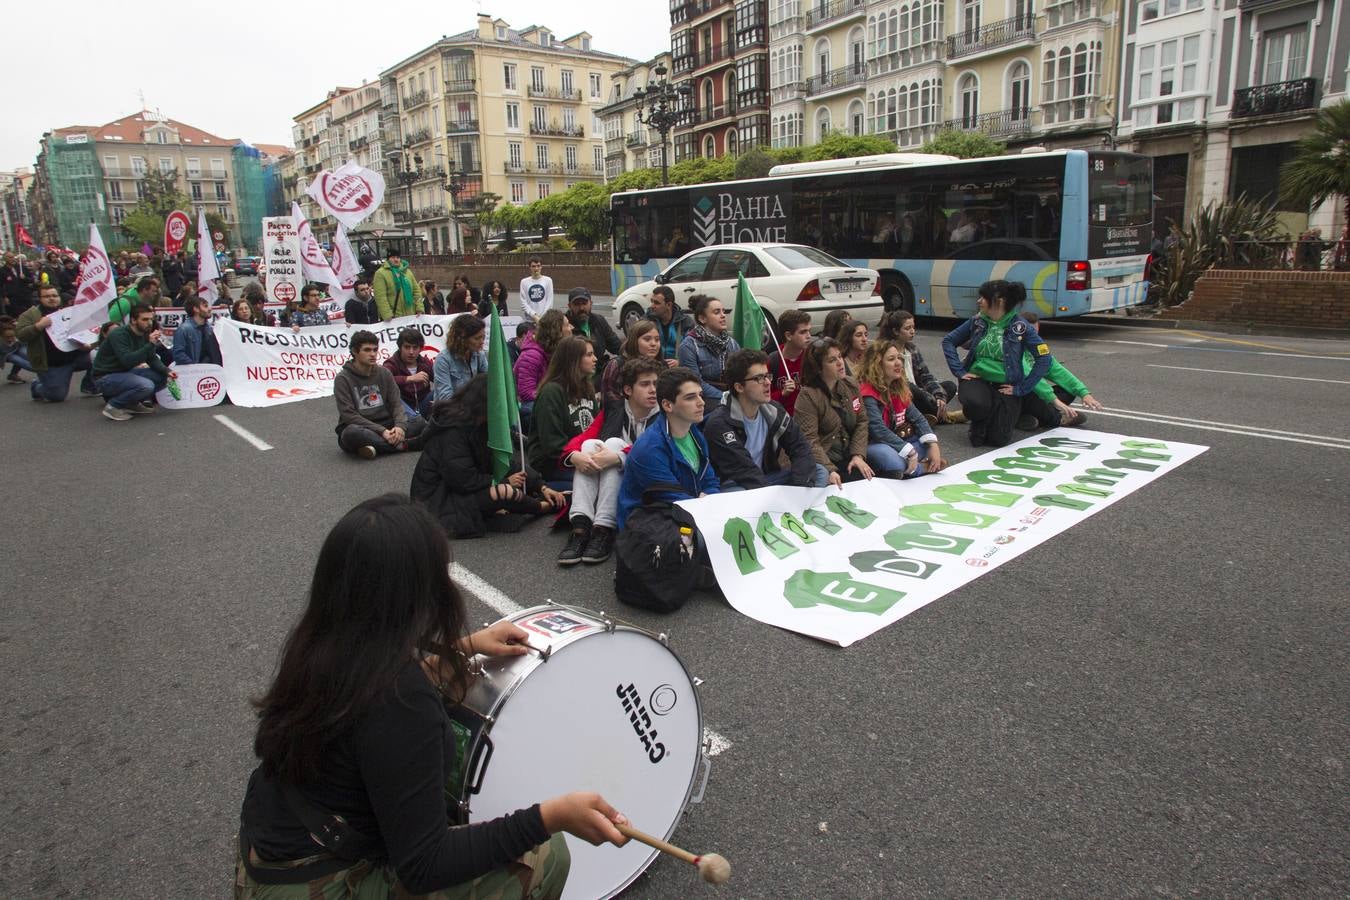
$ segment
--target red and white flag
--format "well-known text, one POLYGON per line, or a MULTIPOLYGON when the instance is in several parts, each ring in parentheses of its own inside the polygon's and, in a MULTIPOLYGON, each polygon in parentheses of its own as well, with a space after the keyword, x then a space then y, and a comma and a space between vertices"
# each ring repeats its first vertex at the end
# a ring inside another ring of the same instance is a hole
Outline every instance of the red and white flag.
MULTIPOLYGON (((89 245, 82 259, 75 297, 71 305, 53 314, 50 332, 53 342, 71 344, 87 343, 84 333, 96 329, 109 319, 109 307, 117 298, 114 270, 97 227, 91 223, 89 245)), ((72 350, 76 347, 65 346, 61 349, 72 350)))
POLYGON ((308 185, 307 194, 316 201, 326 214, 330 215, 348 228, 354 228, 381 205, 385 190, 385 181, 378 172, 365 168, 354 162, 348 162, 334 171, 324 170, 308 185))
POLYGON ((350 243, 345 228, 340 222, 336 229, 331 266, 340 283, 340 287, 347 295, 346 299, 350 299, 354 294, 354 283, 363 270, 358 257, 350 243))
POLYGON ((16 235, 18 240, 25 245, 29 247, 36 247, 35 242, 24 226, 20 223, 16 223, 16 235))
MULTIPOLYGON (((344 301, 351 298, 350 284, 344 288, 341 278, 317 241, 307 220, 298 203, 293 202, 291 215, 296 224, 301 244, 302 274, 307 281, 318 282, 329 286, 328 294, 335 299, 344 301)), ((335 244, 334 263, 338 255, 335 244)))
POLYGON ((166 220, 164 239, 164 250, 166 256, 173 256, 182 250, 187 238, 191 225, 188 215, 184 212, 176 210, 169 214, 166 220))
POLYGON ((206 298, 213 306, 218 301, 219 294, 216 282, 220 277, 220 273, 213 247, 210 230, 203 209, 199 214, 197 245, 197 251, 199 259, 198 270, 198 295, 206 298))

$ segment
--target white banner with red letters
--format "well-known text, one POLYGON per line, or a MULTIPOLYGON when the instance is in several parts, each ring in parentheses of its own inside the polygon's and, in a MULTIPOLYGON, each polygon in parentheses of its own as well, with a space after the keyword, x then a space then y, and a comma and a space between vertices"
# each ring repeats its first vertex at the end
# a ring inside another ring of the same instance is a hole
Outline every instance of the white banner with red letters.
MULTIPOLYGON (((720 586, 733 607, 751 618, 846 647, 1047 541, 1205 452, 1204 446, 1074 429, 1055 429, 980 456, 933 475, 903 481, 884 479, 846 483, 842 488, 770 487, 679 502, 694 516, 720 586)), ((1043 565, 1063 565, 1047 554, 1043 565)))
POLYGON ((89 244, 81 261, 79 279, 73 303, 53 314, 49 337, 62 349, 72 351, 97 339, 97 329, 109 319, 108 307, 118 296, 115 284, 115 274, 97 227, 91 223, 89 244))
POLYGON ((316 397, 331 396, 333 379, 351 356, 348 345, 351 335, 360 329, 373 332, 380 343, 378 360, 380 364, 397 352, 397 335, 402 328, 414 327, 423 335, 425 346, 424 355, 431 355, 445 347, 447 333, 454 316, 433 316, 424 315, 398 318, 378 324, 356 326, 345 324, 308 327, 299 329, 259 327, 228 319, 217 320, 214 331, 221 348, 225 373, 225 386, 232 404, 248 407, 272 406, 316 397))
POLYGON ((335 170, 324 170, 308 185, 307 194, 313 198, 323 210, 349 229, 353 229, 379 207, 384 197, 385 183, 380 173, 363 167, 355 162, 350 161, 335 170))

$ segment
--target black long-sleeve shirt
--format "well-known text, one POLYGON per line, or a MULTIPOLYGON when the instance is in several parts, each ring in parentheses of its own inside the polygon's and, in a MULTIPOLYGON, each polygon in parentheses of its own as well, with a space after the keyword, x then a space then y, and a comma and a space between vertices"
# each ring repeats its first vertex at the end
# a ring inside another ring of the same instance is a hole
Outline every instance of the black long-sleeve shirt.
MULTIPOLYGON (((456 751, 450 725, 441 697, 416 663, 410 663, 387 696, 373 707, 350 732, 333 742, 317 782, 299 787, 304 797, 324 812, 340 815, 356 830, 376 843, 379 859, 390 861, 403 887, 413 894, 427 893, 465 882, 501 867, 550 839, 537 805, 491 821, 459 827, 448 827, 445 784, 456 751)), ((242 826, 255 851, 266 861, 294 860, 313 855, 319 850, 289 806, 279 786, 258 768, 251 777, 242 810, 242 826)))

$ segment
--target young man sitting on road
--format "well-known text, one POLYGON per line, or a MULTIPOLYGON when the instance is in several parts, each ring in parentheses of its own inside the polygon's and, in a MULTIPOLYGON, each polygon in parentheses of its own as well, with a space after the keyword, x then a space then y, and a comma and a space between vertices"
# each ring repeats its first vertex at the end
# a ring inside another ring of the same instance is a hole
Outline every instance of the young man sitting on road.
POLYGON ((779 323, 781 334, 781 352, 776 350, 768 360, 768 369, 772 377, 771 399, 782 404, 790 416, 793 412, 800 385, 801 371, 807 348, 811 341, 811 316, 804 311, 795 309, 784 312, 779 323))
POLYGON ((815 461, 810 445, 796 423, 782 406, 770 399, 770 375, 767 356, 761 351, 743 349, 732 353, 727 359, 723 374, 729 387, 721 403, 708 415, 703 429, 722 491, 745 490, 772 485, 823 487, 828 483, 828 471, 815 461), (781 468, 780 451, 788 457, 789 468, 781 468))
POLYGON ((339 415, 339 421, 335 429, 341 450, 370 461, 380 454, 399 452, 409 449, 409 441, 415 441, 425 427, 425 419, 418 417, 409 422, 392 372, 378 364, 378 339, 371 331, 361 330, 352 334, 348 345, 352 356, 334 379, 333 392, 339 415))
POLYGON ((154 326, 154 310, 146 303, 135 303, 130 307, 126 326, 111 329, 101 342, 93 362, 93 375, 97 389, 108 400, 101 414, 113 421, 126 421, 134 415, 155 412, 151 399, 157 391, 164 388, 171 373, 157 353, 159 330, 154 326))

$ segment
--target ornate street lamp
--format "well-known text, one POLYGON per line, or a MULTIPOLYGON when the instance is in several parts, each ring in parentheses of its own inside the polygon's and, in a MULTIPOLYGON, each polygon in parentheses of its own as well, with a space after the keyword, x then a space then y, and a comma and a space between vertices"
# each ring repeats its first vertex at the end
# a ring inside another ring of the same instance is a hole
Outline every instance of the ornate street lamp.
MULTIPOLYGON (((406 188, 410 241, 415 241, 416 237, 415 226, 416 222, 412 202, 412 185, 423 178, 423 161, 420 155, 412 152, 410 144, 405 143, 403 149, 390 151, 388 157, 392 163, 391 167, 397 179, 406 188)), ((410 252, 415 248, 409 247, 410 252)))
POLYGON ((451 201, 450 215, 455 233, 455 242, 459 247, 462 255, 463 249, 463 238, 458 220, 458 210, 460 197, 467 187, 467 174, 464 170, 455 171, 454 161, 450 159, 448 179, 444 184, 444 188, 451 196, 451 201))
POLYGON ((658 64, 653 70, 658 80, 654 83, 649 80, 646 88, 638 88, 632 93, 637 105, 636 119, 642 124, 657 130, 661 138, 662 184, 668 184, 668 167, 667 146, 669 133, 685 114, 684 101, 692 93, 689 84, 672 85, 665 78, 668 69, 662 64, 658 64))

